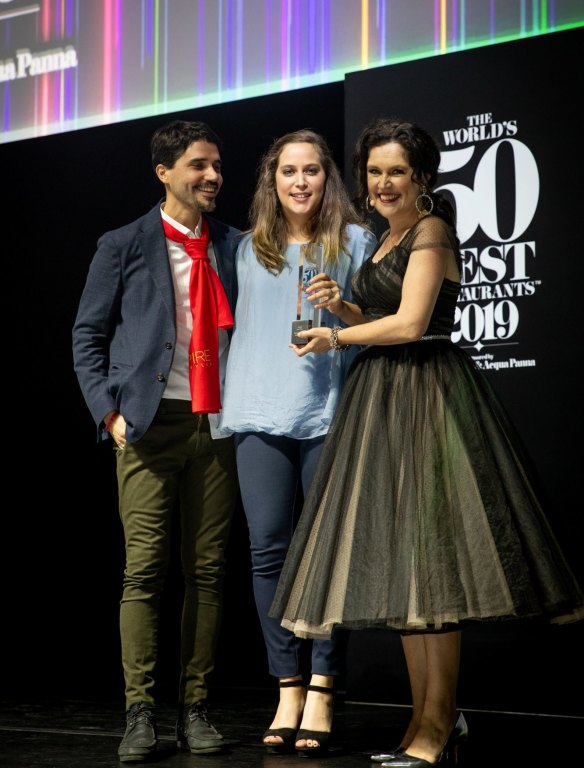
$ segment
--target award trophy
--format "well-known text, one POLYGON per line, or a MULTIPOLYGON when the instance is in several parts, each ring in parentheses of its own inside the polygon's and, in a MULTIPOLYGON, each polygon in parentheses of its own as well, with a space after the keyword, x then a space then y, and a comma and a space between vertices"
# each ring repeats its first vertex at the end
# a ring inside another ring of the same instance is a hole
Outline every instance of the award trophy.
POLYGON ((308 340, 297 336, 298 331, 306 330, 320 325, 320 310, 315 310, 312 302, 308 301, 305 291, 311 279, 317 274, 323 271, 323 246, 319 243, 308 243, 300 246, 297 309, 297 315, 296 320, 292 322, 292 343, 301 345, 308 343, 308 340))

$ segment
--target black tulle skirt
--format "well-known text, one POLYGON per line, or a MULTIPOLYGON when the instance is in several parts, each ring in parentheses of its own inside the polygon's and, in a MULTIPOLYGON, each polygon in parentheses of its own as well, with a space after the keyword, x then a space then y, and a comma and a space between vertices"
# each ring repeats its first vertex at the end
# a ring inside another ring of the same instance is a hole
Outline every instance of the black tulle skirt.
POLYGON ((407 632, 453 629, 472 621, 537 618, 559 623, 584 618, 584 597, 545 516, 528 477, 520 441, 489 382, 466 353, 450 341, 432 340, 401 345, 365 348, 353 363, 282 573, 271 614, 281 619, 283 625, 302 637, 328 637, 335 625, 350 629, 381 627, 407 632))

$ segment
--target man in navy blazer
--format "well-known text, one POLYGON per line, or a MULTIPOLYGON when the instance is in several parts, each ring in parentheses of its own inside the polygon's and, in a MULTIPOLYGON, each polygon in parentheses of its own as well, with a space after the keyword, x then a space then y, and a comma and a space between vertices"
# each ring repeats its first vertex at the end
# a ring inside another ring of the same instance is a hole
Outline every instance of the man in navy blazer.
MULTIPOLYGON (((181 530, 180 551, 185 590, 181 630, 181 670, 178 691, 177 744, 201 755, 223 750, 224 738, 209 721, 206 703, 221 617, 225 549, 238 491, 232 436, 222 437, 217 430, 218 408, 196 406, 198 382, 193 385, 190 344, 196 308, 191 306, 191 258, 184 243, 193 238, 220 278, 218 290, 234 312, 237 293, 235 259, 240 232, 210 216, 222 184, 220 139, 208 125, 198 122, 174 121, 157 130, 151 140, 152 167, 165 188, 165 196, 150 212, 133 222, 100 237, 80 301, 73 329, 73 364, 85 400, 95 422, 99 440, 114 438, 120 515, 124 530, 126 557, 120 613, 120 627, 126 703, 126 732, 117 752, 121 762, 142 761, 154 753, 157 746, 155 701, 159 605, 169 564, 171 527, 176 516, 181 530)), ((216 393, 221 393, 229 342, 228 327, 216 328, 215 319, 209 321, 214 337, 215 357, 207 363, 216 393)))

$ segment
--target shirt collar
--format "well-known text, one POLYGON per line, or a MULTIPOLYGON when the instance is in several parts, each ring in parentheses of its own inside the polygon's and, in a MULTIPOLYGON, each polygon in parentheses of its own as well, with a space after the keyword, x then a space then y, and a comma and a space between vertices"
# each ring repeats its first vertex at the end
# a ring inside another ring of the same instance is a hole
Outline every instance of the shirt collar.
POLYGON ((202 215, 199 216, 199 220, 195 228, 194 232, 177 221, 164 212, 163 206, 160 210, 162 218, 174 227, 180 232, 190 238, 199 238, 201 235, 202 215))

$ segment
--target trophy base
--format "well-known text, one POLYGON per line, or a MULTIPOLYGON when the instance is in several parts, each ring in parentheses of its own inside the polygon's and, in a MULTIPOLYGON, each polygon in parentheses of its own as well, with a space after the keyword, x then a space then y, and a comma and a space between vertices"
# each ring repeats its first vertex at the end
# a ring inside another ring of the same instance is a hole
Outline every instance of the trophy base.
POLYGON ((292 322, 292 330, 291 343, 299 345, 303 345, 308 343, 307 339, 297 336, 298 332, 311 329, 313 326, 313 322, 309 319, 304 320, 297 320, 292 322))

